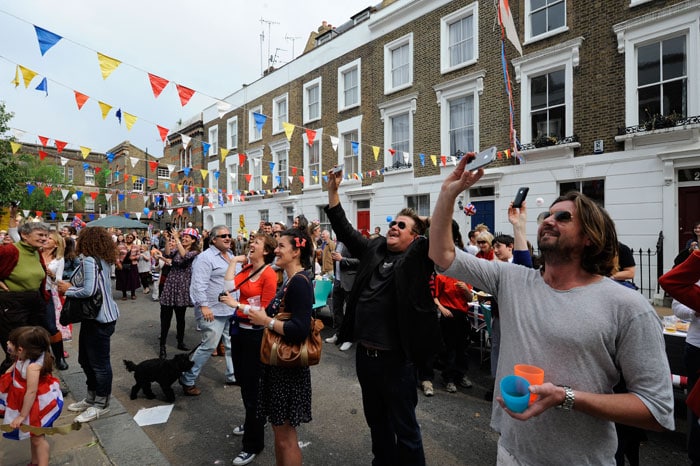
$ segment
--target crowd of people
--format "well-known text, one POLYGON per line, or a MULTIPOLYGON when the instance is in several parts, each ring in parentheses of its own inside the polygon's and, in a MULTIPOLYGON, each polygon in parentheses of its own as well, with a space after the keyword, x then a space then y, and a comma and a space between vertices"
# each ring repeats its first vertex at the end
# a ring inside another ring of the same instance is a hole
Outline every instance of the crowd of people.
MULTIPOLYGON (((335 235, 300 214, 289 228, 282 222, 261 222, 257 233, 234 235, 228 227, 169 229, 144 236, 96 228, 55 232, 41 222, 26 222, 17 229, 19 240, 0 246, 0 302, 17 315, 0 315, 0 338, 6 357, 1 371, 25 382, 22 397, 36 396, 36 384, 54 395, 59 414, 63 400, 51 377, 51 368, 67 369, 62 341, 71 331, 56 323, 64 299, 103 295, 98 318, 80 324, 78 360, 86 375, 87 398, 67 406, 85 423, 108 414, 112 380, 110 342, 120 311, 112 295, 112 277, 122 300, 137 299, 137 288, 160 303, 159 357, 165 359, 172 317, 176 317, 176 350, 191 351, 185 341, 187 307, 194 307, 199 343, 189 356, 195 364, 178 379, 186 396, 200 396, 197 378, 212 354, 225 354, 225 383, 240 386, 245 416, 232 432, 242 438, 242 447, 232 464, 247 465, 264 449, 264 426, 271 423, 277 465, 301 465, 302 457, 295 428, 312 420, 311 373, 308 367, 286 368, 261 364, 259 355, 264 328, 299 343, 309 335, 316 278, 334 281, 329 304, 335 333, 325 341, 344 351, 356 346, 355 363, 375 465, 425 465, 422 433, 415 412, 420 390, 426 397, 434 395, 434 368, 440 367, 445 393, 471 387, 467 354, 472 328, 469 310, 488 300, 493 381, 491 426, 499 433, 498 464, 620 463, 616 424, 650 430, 674 429, 673 396, 660 321, 651 305, 633 289, 633 265, 616 235, 614 223, 605 210, 582 193, 569 193, 556 199, 538 221, 538 258, 526 238, 527 204, 507 209, 514 234, 494 234, 482 225, 468 233, 466 244, 452 215, 457 196, 479 180, 484 171, 466 172, 464 158, 445 180, 430 219, 403 208, 390 223, 385 235, 358 230, 348 220, 338 195, 343 173, 329 175, 327 217, 335 235), (519 414, 506 407, 498 382, 522 362, 544 369, 545 382, 528 386, 537 399, 519 414), (42 329, 29 342, 27 329, 42 329), (613 389, 624 378, 625 390, 613 389), (558 438, 558 448, 552 448, 550 438, 558 438)), ((688 243, 689 258, 659 282, 675 297, 674 312, 691 323, 685 354, 691 388, 697 381, 700 324, 695 309, 700 309, 700 255, 696 241, 688 243)), ((6 408, 5 417, 15 427, 36 423, 15 393, 14 412, 6 408)), ((697 415, 691 413, 689 456, 699 461, 697 415)), ((48 464, 48 445, 32 438, 32 463, 48 464)), ((40 421, 49 426, 55 418, 40 421)))

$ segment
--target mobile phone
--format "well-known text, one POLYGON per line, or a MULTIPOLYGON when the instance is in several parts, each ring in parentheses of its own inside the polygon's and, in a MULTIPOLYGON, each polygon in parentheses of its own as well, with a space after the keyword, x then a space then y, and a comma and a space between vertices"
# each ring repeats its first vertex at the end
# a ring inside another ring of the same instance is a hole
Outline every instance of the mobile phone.
POLYGON ((172 230, 172 227, 170 222, 167 222, 166 225, 166 230, 169 234, 172 230))
POLYGON ((465 170, 469 171, 473 171, 486 166, 496 160, 497 150, 495 146, 489 148, 480 152, 476 155, 475 159, 470 162, 466 165, 465 170))
POLYGON ((529 191, 529 187, 520 187, 517 192, 513 202, 513 207, 516 208, 521 208, 522 204, 525 200, 529 191))
POLYGON ((340 164, 332 168, 328 171, 329 174, 333 174, 337 173, 342 172, 344 168, 344 164, 340 164))

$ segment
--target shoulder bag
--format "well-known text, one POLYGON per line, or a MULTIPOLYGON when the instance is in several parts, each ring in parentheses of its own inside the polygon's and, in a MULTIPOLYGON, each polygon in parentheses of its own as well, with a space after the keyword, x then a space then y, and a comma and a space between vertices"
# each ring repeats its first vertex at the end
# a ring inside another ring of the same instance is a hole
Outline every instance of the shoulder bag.
MULTIPOLYGON (((310 333, 302 343, 291 344, 284 340, 284 336, 273 331, 268 328, 264 329, 261 347, 260 356, 261 362, 266 365, 291 368, 307 367, 318 364, 320 360, 322 349, 322 339, 320 333, 324 326, 322 320, 311 317, 310 333)), ((291 319, 293 313, 283 312, 285 305, 286 289, 280 307, 280 312, 273 317, 277 320, 284 321, 291 319)), ((308 277, 303 276, 308 282, 308 277)))
MULTIPOLYGON (((97 289, 95 294, 86 298, 66 297, 60 316, 59 321, 61 325, 66 326, 72 323, 78 323, 84 320, 95 320, 102 306, 103 301, 102 288, 100 282, 102 279, 102 268, 100 258, 94 258, 97 265, 98 273, 96 277, 97 283, 97 289)), ((84 267, 84 260, 81 265, 84 267)))

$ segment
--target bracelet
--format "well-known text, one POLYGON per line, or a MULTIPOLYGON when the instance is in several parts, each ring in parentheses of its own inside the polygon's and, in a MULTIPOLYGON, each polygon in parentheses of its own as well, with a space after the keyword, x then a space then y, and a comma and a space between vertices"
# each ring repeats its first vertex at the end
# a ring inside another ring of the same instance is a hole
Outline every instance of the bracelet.
POLYGON ((274 331, 274 325, 276 321, 277 320, 273 318, 268 322, 267 327, 269 330, 274 331))

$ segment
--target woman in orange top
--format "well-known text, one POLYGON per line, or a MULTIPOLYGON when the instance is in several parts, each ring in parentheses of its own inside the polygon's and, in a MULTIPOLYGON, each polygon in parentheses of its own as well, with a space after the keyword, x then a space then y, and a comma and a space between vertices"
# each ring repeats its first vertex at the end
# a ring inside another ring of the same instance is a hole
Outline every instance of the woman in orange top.
POLYGON ((227 292, 221 297, 221 301, 236 309, 230 327, 232 359, 237 382, 241 388, 241 394, 246 414, 244 424, 234 427, 233 435, 242 435, 242 450, 233 464, 245 464, 264 449, 264 421, 256 416, 257 402, 261 370, 260 353, 263 331, 263 327, 254 325, 249 321, 248 314, 251 305, 250 298, 257 297, 259 301, 256 305, 264 310, 275 296, 277 287, 277 274, 270 265, 273 261, 277 241, 271 236, 258 232, 250 243, 248 256, 237 256, 230 262, 225 278, 225 288, 227 292), (239 298, 235 299, 228 292, 239 291, 239 298), (245 263, 239 273, 235 273, 238 263, 245 263))

